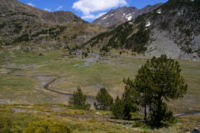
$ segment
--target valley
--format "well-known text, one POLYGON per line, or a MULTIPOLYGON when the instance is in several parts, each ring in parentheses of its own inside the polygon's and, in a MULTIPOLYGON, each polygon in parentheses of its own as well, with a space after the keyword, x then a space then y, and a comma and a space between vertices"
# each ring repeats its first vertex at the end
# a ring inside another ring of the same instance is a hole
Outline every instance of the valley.
POLYGON ((192 131, 199 131, 200 127, 200 18, 200 0, 169 0, 165 3, 157 3, 153 5, 148 5, 146 1, 142 8, 134 7, 129 6, 125 0, 119 6, 106 7, 107 2, 102 0, 101 5, 105 12, 99 12, 101 15, 92 14, 100 10, 95 11, 85 10, 90 6, 97 9, 95 0, 90 3, 86 0, 80 0, 74 1, 70 11, 65 11, 61 5, 55 10, 36 8, 36 5, 16 0, 0 0, 0 133, 109 133, 197 133, 192 131), (93 18, 93 22, 87 22, 88 18, 93 18), (79 10, 83 13, 81 17, 79 10), (84 9, 79 7, 84 5, 84 9))
MULTIPOLYGON (((119 51, 113 50, 108 56, 99 56, 100 53, 96 52, 99 57, 97 60, 94 53, 90 53, 88 57, 83 59, 79 56, 74 56, 68 55, 68 50, 58 50, 52 51, 44 52, 42 56, 35 52, 24 53, 19 51, 12 51, 0 53, 6 58, 1 59, 0 71, 2 75, 0 79, 1 91, 0 100, 2 104, 67 104, 69 96, 46 90, 43 86, 48 85, 54 91, 62 93, 73 94, 77 87, 80 87, 87 96, 95 97, 99 89, 104 87, 107 88, 111 95, 114 97, 122 95, 124 89, 123 78, 129 78, 134 79, 138 69, 144 64, 147 58, 141 55, 133 56, 129 53, 125 52, 120 56, 119 51), (49 84, 51 81, 54 81, 50 84, 49 84)), ((169 103, 169 104, 174 112, 181 113, 200 109, 199 89, 200 73, 199 66, 200 68, 200 61, 195 61, 179 60, 183 71, 182 74, 189 86, 187 95, 182 99, 169 103)))
MULTIPOLYGON (((129 122, 121 120, 115 120, 111 119, 111 112, 105 111, 89 110, 80 110, 67 106, 69 99, 78 86, 80 86, 84 93, 87 94, 87 103, 93 104, 94 100, 93 100, 100 88, 105 87, 112 96, 122 95, 124 89, 123 78, 134 78, 137 73, 137 70, 143 65, 147 58, 141 55, 133 56, 129 53, 125 52, 119 55, 119 51, 112 50, 110 54, 106 56, 100 56, 100 52, 91 53, 86 59, 79 56, 74 56, 68 55, 68 51, 64 50, 48 51, 43 53, 42 56, 35 52, 24 53, 16 50, 10 51, 1 52, 1 61, 0 70, 1 74, 0 83, 1 88, 0 101, 0 116, 1 120, 8 120, 15 119, 11 129, 21 131, 26 127, 29 122, 37 120, 63 122, 75 132, 97 132, 132 133, 132 132, 136 133, 144 131, 155 133, 158 132, 168 132, 172 133, 189 131, 193 128, 199 126, 198 122, 200 118, 198 113, 193 115, 191 114, 184 116, 177 117, 178 123, 168 128, 164 127, 160 129, 153 129, 146 127, 134 125, 137 121, 129 122), (95 55, 99 55, 97 60, 95 55), (131 125, 127 123, 132 123, 131 125)), ((200 110, 199 96, 200 62, 196 61, 179 60, 183 71, 182 73, 189 86, 187 95, 182 99, 172 101, 168 103, 170 109, 174 112, 175 116, 182 113, 196 111, 200 110)), ((142 119, 142 114, 135 113, 133 119, 142 119)))

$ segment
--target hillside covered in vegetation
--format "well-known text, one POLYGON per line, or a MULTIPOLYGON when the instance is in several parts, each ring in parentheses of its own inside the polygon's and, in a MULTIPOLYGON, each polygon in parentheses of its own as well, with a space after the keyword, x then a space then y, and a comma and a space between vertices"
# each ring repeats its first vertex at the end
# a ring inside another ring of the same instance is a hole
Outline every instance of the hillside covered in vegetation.
POLYGON ((182 1, 176 0, 170 0, 153 11, 143 15, 137 17, 135 21, 130 21, 123 24, 114 29, 114 30, 103 33, 93 38, 85 44, 92 47, 96 47, 119 48, 132 49, 132 51, 139 53, 143 53, 148 56, 158 56, 162 54, 168 55, 169 57, 185 59, 195 59, 199 60, 200 55, 199 53, 200 31, 199 33, 200 25, 200 20, 199 13, 200 15, 199 4, 198 0, 193 1, 189 0, 182 1))
POLYGON ((9 47, 21 46, 21 49, 26 51, 28 48, 28 50, 41 48, 46 49, 52 49, 63 48, 70 45, 79 45, 83 43, 89 39, 94 35, 104 30, 99 27, 96 27, 84 21, 80 18, 75 15, 71 12, 59 11, 55 12, 51 12, 40 10, 22 3, 18 2, 18 0, 1 0, 0 7, 0 47, 11 46, 9 47))

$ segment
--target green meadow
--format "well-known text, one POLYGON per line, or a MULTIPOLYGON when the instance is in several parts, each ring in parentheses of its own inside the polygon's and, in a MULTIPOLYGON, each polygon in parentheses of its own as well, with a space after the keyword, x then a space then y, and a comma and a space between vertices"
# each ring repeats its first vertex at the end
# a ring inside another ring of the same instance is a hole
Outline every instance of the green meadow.
MULTIPOLYGON (((198 127, 198 123, 200 119, 199 115, 195 116, 190 116, 178 117, 178 122, 174 125, 170 127, 166 127, 159 129, 152 129, 148 127, 139 125, 134 120, 132 125, 123 124, 123 122, 110 121, 111 113, 107 112, 90 110, 90 111, 77 110, 67 106, 69 97, 49 91, 44 89, 44 85, 55 79, 55 82, 49 85, 50 88, 57 91, 71 94, 80 86, 85 94, 89 96, 95 96, 100 88, 105 87, 113 97, 119 96, 123 93, 124 89, 123 79, 128 77, 134 80, 138 70, 145 62, 148 59, 140 55, 134 56, 126 52, 120 55, 118 51, 113 51, 110 55, 99 57, 89 56, 86 58, 68 55, 68 51, 62 50, 48 51, 40 53, 36 52, 28 52, 26 53, 15 50, 6 50, 0 53, 0 116, 2 120, 11 120, 13 132, 21 132, 27 127, 29 122, 43 120, 56 121, 64 123, 75 132, 92 132, 99 133, 97 132, 130 133, 135 132, 135 133, 144 131, 151 132, 173 133, 190 131, 193 127, 198 127)), ((200 62, 194 61, 179 60, 182 70, 182 74, 188 84, 188 93, 181 99, 168 102, 169 107, 175 114, 200 110, 200 62)), ((141 114, 133 114, 135 118, 143 119, 142 118, 141 114)))
MULTIPOLYGON (((138 69, 144 64, 147 59, 142 56, 133 56, 127 53, 123 53, 122 55, 115 51, 111 53, 111 55, 101 57, 100 56, 98 60, 87 62, 87 59, 93 59, 92 55, 83 59, 80 57, 74 56, 69 56, 65 50, 60 50, 48 52, 43 52, 41 56, 38 52, 32 52, 24 53, 16 50, 14 51, 5 51, 0 53, 1 57, 0 74, 0 98, 1 102, 7 101, 11 104, 45 104, 49 103, 56 104, 67 103, 66 99, 61 95, 55 94, 51 92, 46 91, 42 86, 50 80, 46 77, 53 77, 57 80, 51 84, 51 88, 61 92, 72 93, 79 85, 86 94, 91 96, 95 96, 97 92, 101 87, 105 87, 111 94, 113 97, 120 96, 124 90, 123 79, 128 77, 134 80, 136 74, 138 69)), ((177 112, 189 111, 194 110, 200 110, 200 96, 200 62, 196 61, 191 61, 179 60, 182 70, 182 74, 188 84, 188 92, 186 96, 182 99, 171 101, 169 103, 173 110, 177 112)))

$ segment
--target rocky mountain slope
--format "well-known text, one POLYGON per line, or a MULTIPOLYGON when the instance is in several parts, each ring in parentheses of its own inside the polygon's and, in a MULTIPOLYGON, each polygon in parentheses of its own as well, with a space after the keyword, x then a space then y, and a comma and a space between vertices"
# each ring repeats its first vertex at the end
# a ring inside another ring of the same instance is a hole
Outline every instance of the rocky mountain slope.
POLYGON ((170 0, 151 12, 145 14, 138 17, 134 20, 127 22, 119 26, 112 31, 106 32, 99 35, 91 39, 86 45, 94 46, 102 48, 102 47, 113 48, 122 48, 131 49, 138 53, 143 53, 148 56, 160 56, 161 54, 165 54, 172 58, 200 60, 200 0, 170 0))
POLYGON ((94 20, 93 24, 102 26, 103 27, 110 27, 118 25, 123 23, 129 21, 133 20, 140 15, 147 13, 154 10, 155 9, 162 5, 163 4, 158 4, 151 6, 149 5, 141 9, 138 9, 134 7, 124 7, 109 11, 109 12, 99 18, 95 20, 94 20))
POLYGON ((90 24, 85 22, 71 12, 58 11, 56 12, 49 12, 37 9, 19 2, 16 0, 0 0, 0 46, 3 47, 8 45, 11 46, 19 44, 22 45, 30 45, 34 47, 36 45, 45 48, 56 47, 60 47, 71 44, 75 45, 81 43, 82 43, 101 31, 101 29, 90 24))

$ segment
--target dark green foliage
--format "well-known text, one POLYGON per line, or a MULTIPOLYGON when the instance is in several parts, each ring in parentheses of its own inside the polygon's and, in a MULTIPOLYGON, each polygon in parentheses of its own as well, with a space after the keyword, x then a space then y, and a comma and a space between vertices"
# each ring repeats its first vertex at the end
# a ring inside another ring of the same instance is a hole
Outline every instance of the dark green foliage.
POLYGON ((187 53, 191 54, 193 51, 191 48, 185 47, 180 48, 187 53))
POLYGON ((24 34, 14 40, 13 42, 15 43, 18 42, 25 42, 29 41, 29 35, 28 34, 24 34))
POLYGON ((112 106, 113 102, 113 98, 112 97, 107 91, 105 88, 101 88, 99 92, 98 92, 96 97, 97 103, 95 105, 96 109, 105 110, 110 110, 112 106))
POLYGON ((135 112, 138 111, 138 106, 139 102, 138 97, 139 99, 139 94, 133 89, 132 88, 132 81, 129 79, 123 81, 125 84, 125 90, 122 97, 122 100, 124 104, 124 109, 123 113, 124 115, 124 119, 128 120, 131 119, 131 112, 135 112))
POLYGON ((13 133, 11 132, 12 124, 11 119, 9 119, 5 117, 0 117, 0 133, 13 133))
POLYGON ((149 123, 153 126, 156 127, 160 127, 162 122, 163 126, 165 124, 173 123, 175 122, 175 118, 173 117, 173 113, 168 110, 167 105, 168 104, 164 103, 161 99, 154 99, 153 102, 152 102, 150 107, 151 107, 149 114, 150 114, 150 119, 149 123))
POLYGON ((195 0, 194 3, 194 8, 199 11, 200 11, 200 1, 199 0, 195 0))
POLYGON ((57 26, 57 27, 49 29, 48 34, 49 32, 50 37, 52 37, 56 38, 58 35, 64 31, 66 27, 62 26, 57 26))
POLYGON ((144 46, 148 43, 150 36, 150 30, 145 28, 145 24, 143 23, 141 24, 140 25, 138 30, 139 31, 134 34, 133 35, 129 40, 126 41, 128 41, 127 45, 129 46, 127 47, 132 47, 128 45, 132 45, 133 51, 138 53, 142 53, 146 51, 146 47, 144 46))
POLYGON ((103 39, 107 36, 111 35, 111 33, 109 32, 105 32, 103 33, 102 33, 94 37, 84 44, 82 45, 90 44, 91 47, 96 46, 94 45, 100 42, 104 40, 103 39))
POLYGON ((118 27, 111 31, 103 33, 100 34, 88 41, 86 44, 91 44, 89 45, 93 46, 98 43, 104 40, 106 37, 111 36, 112 36, 109 40, 107 45, 114 48, 118 48, 123 46, 126 42, 126 40, 128 36, 132 31, 132 25, 131 25, 127 22, 125 23, 118 26, 118 27))
POLYGON ((169 23, 166 21, 162 21, 160 24, 160 28, 163 30, 167 30, 169 27, 169 23))
MULTIPOLYGON (((192 0, 170 0, 165 4, 164 4, 163 8, 164 6, 164 8, 169 10, 172 9, 177 8, 177 9, 184 5, 188 6, 186 5, 191 5, 194 3, 190 1, 192 0)), ((195 0, 197 1, 199 0, 195 0)))
POLYGON ((49 30, 48 28, 48 30, 44 29, 32 35, 32 37, 36 37, 42 34, 47 34, 49 30))
POLYGON ((21 29, 22 31, 23 26, 21 24, 17 23, 14 24, 15 30, 14 28, 14 33, 20 33, 21 29))
POLYGON ((110 50, 107 46, 103 46, 100 50, 100 52, 106 52, 106 53, 110 51, 110 50))
POLYGON ((76 108, 83 109, 89 109, 90 107, 87 103, 86 105, 86 100, 87 96, 83 94, 82 90, 79 88, 77 88, 77 91, 73 93, 73 95, 70 100, 70 104, 76 108))
POLYGON ((116 119, 123 119, 123 115, 124 107, 123 102, 118 96, 115 100, 115 102, 112 107, 112 113, 116 119))
POLYGON ((128 48, 126 44, 127 44, 127 41, 128 37, 133 30, 133 26, 127 22, 128 23, 125 23, 117 27, 115 30, 111 31, 112 36, 109 40, 108 44, 107 45, 112 47, 115 48, 119 48, 124 47, 128 48))
POLYGON ((44 29, 32 35, 32 37, 36 37, 43 34, 46 34, 53 38, 55 38, 64 31, 66 27, 62 26, 55 26, 57 27, 47 28, 49 29, 44 29))
POLYGON ((6 23, 1 23, 0 25, 0 29, 4 28, 6 25, 6 23))
POLYGON ((71 133, 70 129, 63 123, 48 121, 35 121, 37 122, 33 122, 30 124, 29 125, 23 132, 24 133, 71 133))
POLYGON ((85 52, 83 53, 84 57, 88 57, 88 54, 89 53, 85 52))
POLYGON ((145 14, 139 16, 135 19, 135 23, 138 23, 145 22, 145 14))
POLYGON ((134 31, 134 27, 132 23, 127 22, 125 23, 120 25, 113 30, 108 32, 103 33, 93 38, 84 45, 89 44, 93 47, 95 45, 99 43, 106 43, 102 49, 101 50, 101 51, 104 50, 107 52, 109 48, 122 48, 131 49, 136 52, 139 53, 143 53, 146 49, 145 45, 146 45, 149 40, 150 30, 146 29, 144 23, 138 24, 140 25, 135 28, 138 28, 138 33, 137 31, 134 35, 133 33, 134 31))
POLYGON ((183 29, 182 32, 185 33, 186 36, 191 36, 192 35, 192 31, 189 27, 188 29, 183 29))
POLYGON ((114 116, 118 119, 121 119, 130 120, 132 116, 131 117, 131 112, 135 112, 138 111, 138 106, 139 102, 138 98, 139 94, 132 88, 132 81, 128 79, 126 80, 124 80, 125 85, 126 84, 124 93, 123 94, 121 100, 118 96, 117 99, 115 101, 114 106, 113 104, 112 112, 114 116), (120 109, 117 109, 118 108, 120 109))
MULTIPOLYGON (((168 117, 172 117, 172 113, 168 111, 167 110, 167 106, 164 102, 164 100, 169 101, 167 100, 174 99, 178 99, 179 97, 183 97, 184 93, 185 95, 187 90, 187 85, 181 75, 181 71, 180 66, 178 62, 172 59, 168 59, 166 55, 162 55, 161 57, 157 58, 153 57, 152 59, 147 61, 145 65, 140 68, 137 75, 134 83, 134 87, 138 93, 140 93, 141 104, 144 108, 146 113, 147 105, 149 108, 149 121, 150 119, 152 125, 157 127, 162 126, 163 122, 163 121, 171 119, 173 119, 168 117)), ((147 119, 146 115, 145 114, 145 119, 147 119)))
POLYGON ((186 20, 185 20, 182 18, 178 18, 175 23, 175 26, 178 27, 182 27, 186 25, 187 24, 186 20))

